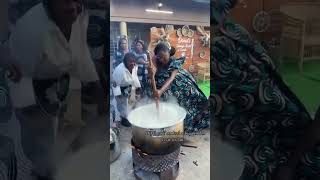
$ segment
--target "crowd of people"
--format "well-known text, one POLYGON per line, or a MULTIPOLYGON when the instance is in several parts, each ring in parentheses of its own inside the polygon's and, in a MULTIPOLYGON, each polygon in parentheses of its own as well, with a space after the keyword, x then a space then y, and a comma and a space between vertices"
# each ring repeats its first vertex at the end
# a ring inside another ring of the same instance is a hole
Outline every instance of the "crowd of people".
POLYGON ((151 54, 147 49, 145 43, 141 40, 137 40, 133 43, 134 47, 131 53, 129 50, 127 37, 122 37, 118 43, 118 49, 113 58, 113 68, 114 68, 111 80, 111 97, 113 99, 111 106, 111 127, 118 128, 121 121, 122 125, 129 127, 131 125, 127 118, 129 111, 140 101, 147 99, 151 100, 155 98, 163 101, 167 101, 173 97, 176 99, 179 105, 186 109, 187 115, 184 123, 186 132, 193 132, 208 128, 210 123, 207 98, 198 86, 195 80, 191 74, 183 68, 185 57, 175 58, 175 51, 174 47, 169 47, 163 43, 158 43, 151 54), (150 80, 151 76, 155 77, 157 91, 153 93, 150 80))

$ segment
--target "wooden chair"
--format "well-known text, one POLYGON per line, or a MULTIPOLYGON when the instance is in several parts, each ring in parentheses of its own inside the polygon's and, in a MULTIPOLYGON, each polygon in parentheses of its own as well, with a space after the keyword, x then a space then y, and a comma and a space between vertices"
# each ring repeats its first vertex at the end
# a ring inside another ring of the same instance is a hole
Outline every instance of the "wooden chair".
POLYGON ((303 34, 304 36, 305 23, 304 21, 287 15, 285 15, 283 23, 282 34, 280 42, 280 64, 282 64, 284 60, 284 58, 291 58, 298 59, 299 61, 299 67, 300 71, 302 71, 303 59, 304 49, 303 34))
POLYGON ((320 18, 308 18, 305 20, 292 17, 286 15, 285 20, 283 24, 282 34, 280 46, 281 56, 281 64, 284 58, 293 58, 298 59, 299 69, 301 73, 303 70, 303 63, 308 60, 320 59, 320 18))
POLYGON ((197 76, 197 80, 200 81, 205 81, 210 80, 210 63, 208 62, 204 62, 202 63, 198 63, 197 66, 197 72, 198 70, 197 76))
POLYGON ((308 18, 305 23, 306 24, 305 29, 305 33, 303 37, 304 39, 304 55, 303 60, 320 60, 320 18, 318 17, 316 18, 308 18))

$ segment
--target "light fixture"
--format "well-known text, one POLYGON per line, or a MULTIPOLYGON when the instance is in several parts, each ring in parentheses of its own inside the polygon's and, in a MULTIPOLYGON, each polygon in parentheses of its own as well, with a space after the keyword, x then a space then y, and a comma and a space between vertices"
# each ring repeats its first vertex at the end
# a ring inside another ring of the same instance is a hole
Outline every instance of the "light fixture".
POLYGON ((146 12, 157 13, 169 14, 173 14, 173 12, 171 11, 160 10, 152 9, 147 9, 145 10, 146 12))
POLYGON ((163 3, 159 2, 158 4, 157 2, 157 8, 155 9, 147 9, 145 10, 146 12, 155 13, 169 14, 173 14, 173 11, 163 10, 160 9, 163 7, 163 3))

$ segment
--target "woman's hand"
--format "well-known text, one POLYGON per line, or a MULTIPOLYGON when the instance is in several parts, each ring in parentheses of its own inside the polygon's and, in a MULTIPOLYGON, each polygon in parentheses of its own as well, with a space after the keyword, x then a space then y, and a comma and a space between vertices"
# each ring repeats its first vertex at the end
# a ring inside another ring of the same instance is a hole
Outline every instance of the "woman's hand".
POLYGON ((12 81, 16 83, 20 81, 22 76, 21 72, 18 68, 18 67, 12 64, 10 64, 7 68, 7 77, 12 81))
POLYGON ((137 88, 135 92, 136 92, 136 95, 141 95, 142 93, 142 89, 141 88, 137 88))
POLYGON ((294 180, 295 175, 294 172, 294 168, 293 168, 289 166, 281 166, 283 167, 279 167, 276 171, 274 175, 273 180, 294 180))
POLYGON ((162 97, 163 91, 159 90, 155 90, 157 91, 153 92, 153 94, 156 99, 160 99, 161 95, 162 97))

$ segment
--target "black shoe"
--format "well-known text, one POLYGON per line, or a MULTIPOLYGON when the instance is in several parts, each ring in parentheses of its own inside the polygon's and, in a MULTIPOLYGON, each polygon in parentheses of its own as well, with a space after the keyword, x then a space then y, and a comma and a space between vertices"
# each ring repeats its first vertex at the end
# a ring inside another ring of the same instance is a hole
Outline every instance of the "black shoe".
POLYGON ((47 176, 40 175, 33 171, 32 170, 31 175, 37 179, 35 180, 54 180, 55 178, 54 177, 49 175, 47 176))
POLYGON ((121 124, 126 127, 131 127, 131 123, 125 118, 122 118, 121 120, 121 124))
POLYGON ((37 176, 37 180, 54 180, 54 178, 53 177, 45 176, 37 176))

